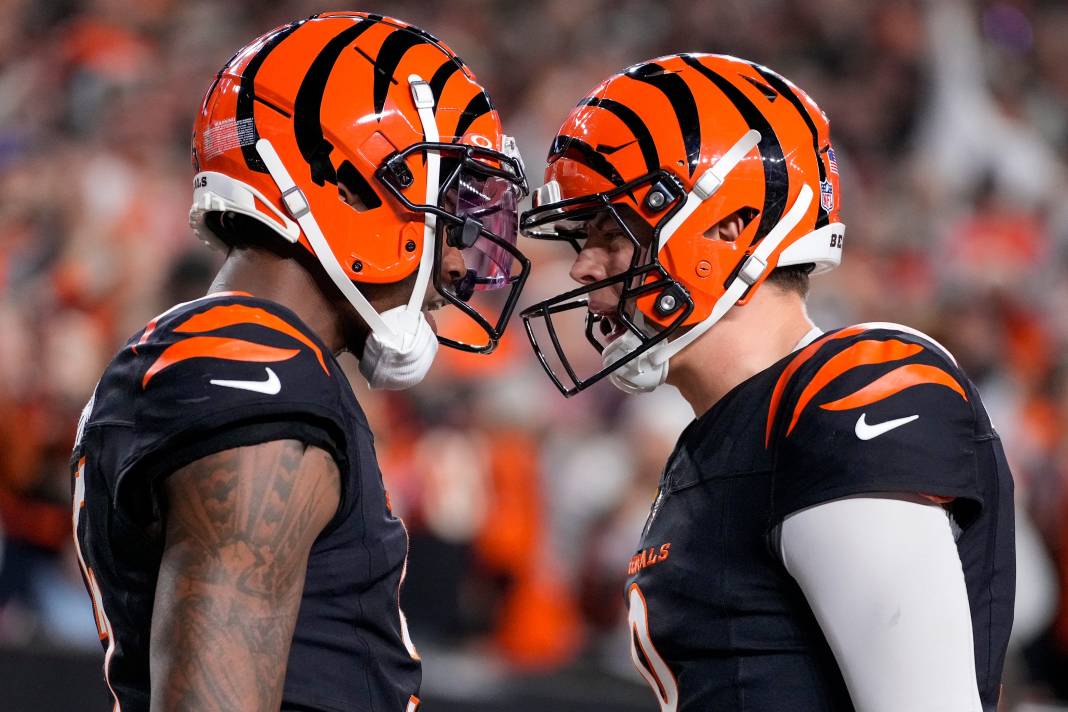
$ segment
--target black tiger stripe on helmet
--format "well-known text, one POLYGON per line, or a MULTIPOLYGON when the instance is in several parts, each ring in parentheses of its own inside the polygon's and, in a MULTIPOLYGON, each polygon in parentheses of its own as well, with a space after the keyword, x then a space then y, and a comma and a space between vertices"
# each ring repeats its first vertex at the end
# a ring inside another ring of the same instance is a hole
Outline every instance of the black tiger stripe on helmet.
MULTIPOLYGON (((256 139, 260 138, 255 128, 254 109, 256 76, 266 59, 277 46, 308 20, 300 20, 284 26, 265 38, 262 47, 249 61, 243 69, 238 95, 235 118, 239 127, 250 121, 256 139)), ((255 140, 241 145, 242 153, 247 167, 251 170, 262 173, 267 173, 267 169, 255 148, 255 140)), ((205 106, 210 99, 210 95, 205 100, 205 106)), ((215 87, 213 83, 212 93, 215 87)))
MULTIPOLYGON (((371 27, 385 20, 381 15, 338 14, 360 20, 357 24, 343 30, 326 43, 307 71, 298 92, 294 114, 294 130, 301 153, 312 169, 313 179, 319 184, 337 181, 336 173, 328 157, 333 148, 323 135, 320 120, 320 111, 327 80, 334 66, 346 48, 371 27)), ((377 115, 383 111, 389 87, 397 83, 395 73, 409 50, 422 44, 435 46, 448 57, 431 78, 430 83, 435 99, 435 107, 449 79, 458 72, 465 73, 463 62, 445 49, 432 34, 410 26, 395 26, 394 30, 387 35, 374 59, 373 106, 377 115)), ((266 39, 262 48, 246 65, 238 98, 238 118, 254 120, 253 102, 257 100, 254 89, 256 76, 263 63, 275 48, 307 20, 303 20, 286 25, 266 39)), ((494 108, 487 94, 480 91, 460 114, 457 135, 461 136, 474 121, 494 108)), ((242 147, 247 166, 259 172, 267 171, 257 153, 253 141, 242 147)))
POLYGON ((390 85, 397 83, 394 76, 406 52, 416 46, 422 44, 435 44, 424 36, 407 28, 398 28, 385 38, 374 60, 374 78, 373 101, 375 114, 380 114, 383 110, 390 85))
POLYGON ((654 139, 647 125, 634 110, 622 103, 609 98, 597 97, 591 97, 581 100, 580 105, 601 108, 610 112, 619 118, 632 133, 637 142, 649 171, 656 171, 660 166, 660 160, 658 150, 654 139))
POLYGON ((484 115, 489 113, 495 109, 495 108, 488 94, 484 91, 480 91, 472 98, 460 114, 457 125, 454 131, 453 143, 459 142, 467 131, 476 120, 484 115))
MULTIPOLYGON (((787 99, 797 110, 812 135, 813 148, 817 159, 818 174, 821 185, 827 181, 827 173, 824 162, 821 158, 821 150, 817 128, 804 104, 788 83, 782 76, 759 64, 751 63, 752 67, 781 95, 787 99)), ((819 212, 816 223, 816 228, 826 226, 829 220, 829 211, 820 204, 819 212)))
POLYGON ((747 125, 761 133, 761 138, 757 148, 761 155, 765 173, 765 189, 759 224, 754 241, 759 241, 778 223, 784 213, 789 192, 789 176, 782 147, 774 130, 767 118, 740 89, 727 78, 709 68, 692 54, 681 54, 681 59, 719 89, 740 113, 747 125))
POLYGON ((701 134, 700 117, 692 90, 683 78, 672 72, 665 71, 663 67, 655 62, 650 62, 627 69, 624 74, 633 79, 647 84, 661 91, 669 102, 675 114, 686 151, 689 174, 692 177, 699 161, 701 149, 701 134))
POLYGON ((587 143, 573 136, 563 135, 558 135, 549 149, 549 162, 559 158, 568 158, 583 164, 616 186, 622 186, 624 181, 616 167, 604 156, 587 143))
MULTIPOLYGON (((375 59, 374 108, 376 113, 382 113, 390 85, 397 83, 395 74, 406 53, 413 48, 422 44, 431 45, 443 50, 438 39, 429 33, 418 28, 408 26, 399 28, 385 39, 375 59)), ((457 143, 476 120, 496 108, 486 91, 479 91, 460 113, 452 142, 457 143)), ((464 64, 458 57, 450 56, 431 76, 428 83, 431 88, 435 103, 434 108, 435 113, 446 85, 457 72, 464 72, 464 64)))
POLYGON ((449 80, 459 71, 463 68, 463 62, 457 57, 453 57, 445 61, 435 72, 428 83, 431 89, 434 99, 434 109, 436 110, 441 96, 449 80))
POLYGON ((367 18, 339 32, 322 48, 309 67, 300 85, 294 104, 294 131, 298 148, 302 156, 311 168, 312 179, 318 186, 328 182, 336 184, 337 176, 329 157, 334 147, 324 137, 321 121, 321 107, 328 79, 334 66, 345 49, 371 27, 377 24, 377 20, 367 18))

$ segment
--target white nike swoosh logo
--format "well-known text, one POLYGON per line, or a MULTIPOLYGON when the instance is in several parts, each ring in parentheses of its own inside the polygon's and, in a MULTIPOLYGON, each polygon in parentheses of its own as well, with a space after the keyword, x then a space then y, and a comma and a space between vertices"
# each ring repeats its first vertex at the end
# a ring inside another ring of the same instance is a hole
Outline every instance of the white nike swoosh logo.
POLYGON ((884 434, 889 431, 911 422, 919 418, 918 414, 874 424, 868 424, 866 421, 866 414, 862 414, 856 423, 855 430, 856 436, 862 440, 869 440, 884 434))
POLYGON ((267 379, 263 381, 235 380, 211 380, 210 383, 214 385, 251 391, 271 395, 275 395, 279 393, 281 388, 281 383, 279 378, 271 368, 266 367, 267 379))

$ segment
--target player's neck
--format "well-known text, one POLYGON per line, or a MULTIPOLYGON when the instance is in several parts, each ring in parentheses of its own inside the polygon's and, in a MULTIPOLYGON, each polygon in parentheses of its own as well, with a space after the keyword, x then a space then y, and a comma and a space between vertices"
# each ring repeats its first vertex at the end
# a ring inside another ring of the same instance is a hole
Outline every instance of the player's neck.
POLYGON ((788 355, 813 326, 800 296, 768 285, 756 293, 747 305, 733 309, 709 331, 671 360, 667 382, 677 387, 698 416, 707 411, 734 387, 788 355))
POLYGON ((304 267, 294 260, 276 255, 266 250, 254 249, 231 250, 207 293, 226 291, 245 291, 259 298, 276 302, 291 310, 336 354, 346 347, 344 325, 336 304, 324 294, 321 286, 304 267))

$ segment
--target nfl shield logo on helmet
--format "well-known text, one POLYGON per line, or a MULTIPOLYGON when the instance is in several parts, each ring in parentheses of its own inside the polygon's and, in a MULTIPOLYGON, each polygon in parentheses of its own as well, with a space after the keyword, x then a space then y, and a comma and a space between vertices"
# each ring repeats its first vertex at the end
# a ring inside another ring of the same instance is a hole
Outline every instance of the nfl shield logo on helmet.
POLYGON ((820 186, 820 194, 821 206, 825 212, 829 212, 833 210, 835 202, 833 184, 829 181, 821 181, 820 186))

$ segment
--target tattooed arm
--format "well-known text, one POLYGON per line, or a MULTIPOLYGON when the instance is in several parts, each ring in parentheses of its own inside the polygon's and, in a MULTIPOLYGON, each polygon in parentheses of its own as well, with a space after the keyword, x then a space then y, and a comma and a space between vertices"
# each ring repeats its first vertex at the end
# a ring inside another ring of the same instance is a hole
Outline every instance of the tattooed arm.
POLYGON ((167 519, 164 552, 157 584, 151 634, 152 710, 252 711, 279 710, 289 649, 299 607, 311 544, 338 509, 340 480, 336 463, 325 451, 294 440, 279 440, 255 446, 231 449, 203 458, 177 471, 165 480, 167 519))

